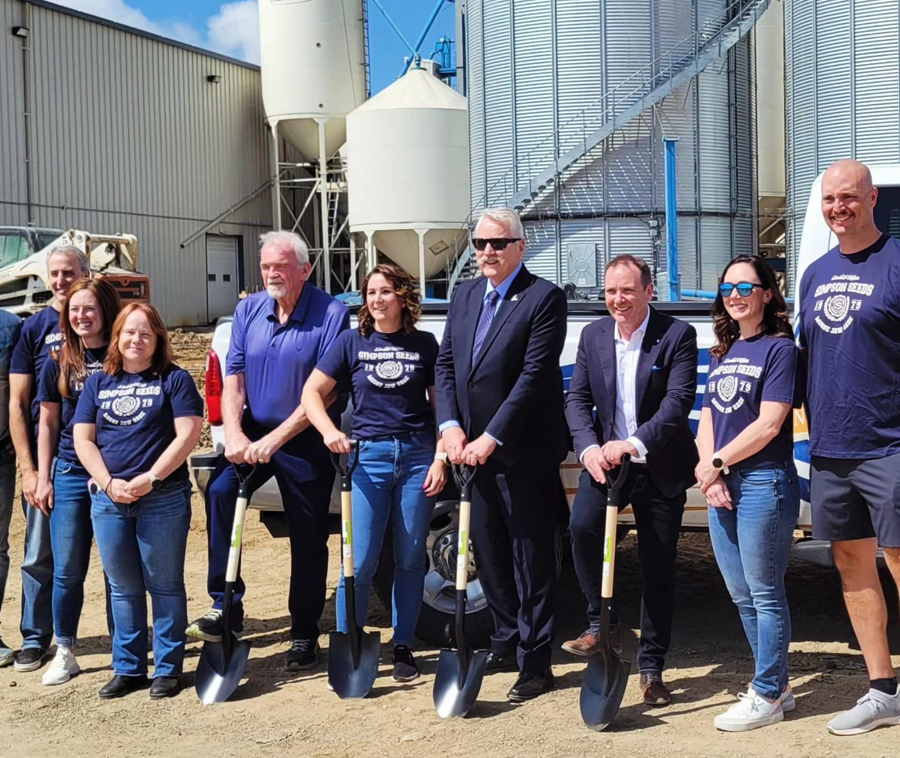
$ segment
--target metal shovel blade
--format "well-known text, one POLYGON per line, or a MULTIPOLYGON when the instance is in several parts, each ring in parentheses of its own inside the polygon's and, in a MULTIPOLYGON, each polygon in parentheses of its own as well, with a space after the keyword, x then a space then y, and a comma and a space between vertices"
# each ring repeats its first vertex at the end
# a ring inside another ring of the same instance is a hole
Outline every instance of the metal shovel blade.
POLYGON ((204 642, 195 676, 195 687, 200 701, 206 705, 226 701, 235 691, 244 675, 250 651, 250 643, 234 639, 230 656, 226 657, 225 646, 220 642, 204 642))
POLYGON ((630 670, 630 662, 621 660, 610 648, 599 652, 589 658, 580 693, 580 706, 582 718, 587 726, 596 731, 601 731, 611 724, 619 709, 626 687, 630 670))
POLYGON ((377 676, 380 657, 380 635, 372 632, 363 632, 359 638, 359 646, 358 665, 354 666, 354 652, 351 637, 348 633, 333 632, 329 636, 328 667, 328 681, 335 693, 342 699, 358 699, 366 697, 369 693, 377 676))
POLYGON ((433 689, 433 700, 437 713, 441 718, 464 717, 475 703, 481 688, 488 654, 487 650, 470 652, 466 655, 460 651, 444 649, 440 651, 433 689))

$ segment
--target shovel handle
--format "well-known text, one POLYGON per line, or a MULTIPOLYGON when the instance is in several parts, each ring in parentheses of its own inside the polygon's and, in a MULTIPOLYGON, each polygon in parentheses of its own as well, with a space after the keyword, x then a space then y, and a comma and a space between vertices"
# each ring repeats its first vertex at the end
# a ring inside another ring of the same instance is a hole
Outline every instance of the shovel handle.
POLYGON ((630 455, 624 454, 618 473, 614 476, 608 474, 608 486, 607 503, 603 547, 603 560, 601 594, 602 599, 610 599, 613 595, 616 541, 621 493, 627 480, 631 462, 630 455))
POLYGON ((242 542, 242 535, 246 512, 258 467, 254 465, 248 472, 246 467, 238 466, 236 472, 239 484, 235 513, 233 521, 228 561, 226 571, 226 582, 235 583, 240 562, 242 542))
POLYGON ((460 501, 459 512, 458 534, 457 553, 456 584, 456 590, 465 592, 467 588, 468 564, 468 548, 470 533, 471 509, 471 503, 469 499, 464 499, 460 501))
POLYGON ((359 448, 357 440, 350 440, 351 451, 348 455, 347 466, 342 465, 341 454, 332 452, 331 457, 332 464, 339 476, 340 474, 342 491, 350 491, 352 475, 359 462, 359 448))

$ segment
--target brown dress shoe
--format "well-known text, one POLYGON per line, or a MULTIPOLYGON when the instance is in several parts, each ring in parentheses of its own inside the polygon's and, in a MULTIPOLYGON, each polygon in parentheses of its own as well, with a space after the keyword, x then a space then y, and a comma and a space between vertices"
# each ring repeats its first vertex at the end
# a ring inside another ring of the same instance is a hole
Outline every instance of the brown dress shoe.
POLYGON ((644 703, 655 707, 666 706, 670 704, 672 698, 671 694, 663 682, 660 674, 653 672, 642 672, 640 675, 640 684, 643 696, 644 703))
MULTIPOLYGON (((601 635, 599 631, 594 631, 588 630, 583 633, 575 640, 568 641, 562 644, 561 648, 565 651, 578 656, 584 657, 588 657, 595 654, 601 650, 601 635)), ((618 626, 610 631, 610 646, 613 652, 617 655, 621 655, 623 648, 621 627, 618 626)))
POLYGON ((562 644, 561 648, 565 651, 572 654, 583 657, 588 657, 600 651, 600 634, 588 630, 580 635, 577 639, 568 641, 562 644))

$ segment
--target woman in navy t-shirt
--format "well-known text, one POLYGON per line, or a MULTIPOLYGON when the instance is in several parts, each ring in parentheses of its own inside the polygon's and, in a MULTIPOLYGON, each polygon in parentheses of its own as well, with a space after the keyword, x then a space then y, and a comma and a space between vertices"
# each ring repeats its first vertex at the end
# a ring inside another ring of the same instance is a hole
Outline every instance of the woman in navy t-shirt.
MULTIPOLYGON (((434 499, 446 482, 446 456, 436 437, 434 414, 434 367, 439 347, 433 334, 415 329, 421 312, 419 295, 409 274, 394 265, 377 265, 365 279, 362 289, 366 300, 358 315, 359 329, 342 332, 305 384, 301 403, 332 453, 350 452, 349 438, 336 427, 326 412, 325 399, 335 391, 350 391, 353 399, 352 436, 359 441, 359 465, 353 478, 354 561, 357 623, 364 624, 367 616, 369 589, 377 566, 386 527, 392 524, 394 545, 393 680, 410 681, 419 675, 410 647, 422 603, 426 563, 426 544, 434 499)), ((336 598, 338 631, 348 631, 342 576, 336 598)))
POLYGON ((41 679, 44 685, 62 684, 80 671, 75 654, 78 627, 84 599, 84 581, 88 570, 93 533, 90 514, 91 502, 88 486, 89 474, 77 459, 72 438, 73 420, 77 403, 86 379, 102 369, 113 324, 121 308, 120 298, 112 284, 101 279, 80 279, 72 285, 60 316, 60 330, 64 337, 61 348, 44 361, 38 381, 37 400, 41 403, 38 440, 38 486, 36 496, 42 510, 49 513, 54 575, 52 604, 57 650, 54 660, 41 679))
POLYGON ((168 697, 177 693, 183 663, 187 615, 184 576, 185 549, 190 522, 190 483, 185 460, 200 438, 204 406, 190 374, 175 365, 164 324, 153 306, 135 303, 125 306, 115 322, 104 368, 86 381, 74 418, 75 451, 92 478, 92 520, 101 560, 110 582, 115 630, 113 641, 113 679, 100 690, 101 699, 116 698, 147 685, 147 610, 145 592, 151 595, 153 611, 153 653, 155 669, 150 698, 168 697))
POLYGON ((722 731, 743 731, 776 723, 795 705, 788 681, 787 656, 792 634, 784 580, 799 510, 799 484, 793 460, 791 409, 801 403, 800 353, 794 345, 786 305, 771 267, 761 258, 742 256, 730 261, 722 275, 712 312, 717 343, 710 351, 710 363, 697 440, 700 458, 695 474, 708 502, 710 536, 720 570, 739 613, 755 659, 755 675, 747 693, 739 695, 739 702, 715 718, 715 726, 722 731))

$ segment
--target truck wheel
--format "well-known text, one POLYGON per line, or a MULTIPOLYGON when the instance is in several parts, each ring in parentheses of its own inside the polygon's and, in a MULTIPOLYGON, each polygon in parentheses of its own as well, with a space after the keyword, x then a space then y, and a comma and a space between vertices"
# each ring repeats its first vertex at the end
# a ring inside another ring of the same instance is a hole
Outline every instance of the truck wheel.
MULTIPOLYGON (((440 647, 449 646, 454 618, 458 515, 458 500, 449 500, 436 503, 427 542, 425 589, 416 635, 421 640, 440 647)), ((483 649, 490 647, 490 637, 494 629, 493 620, 477 576, 477 545, 472 545, 470 550, 466 638, 473 647, 483 649)), ((373 587, 380 601, 389 614, 392 607, 393 559, 392 537, 390 527, 386 533, 377 571, 373 580, 373 587)), ((563 555, 562 534, 557 530, 554 541, 557 578, 561 572, 563 555)))

